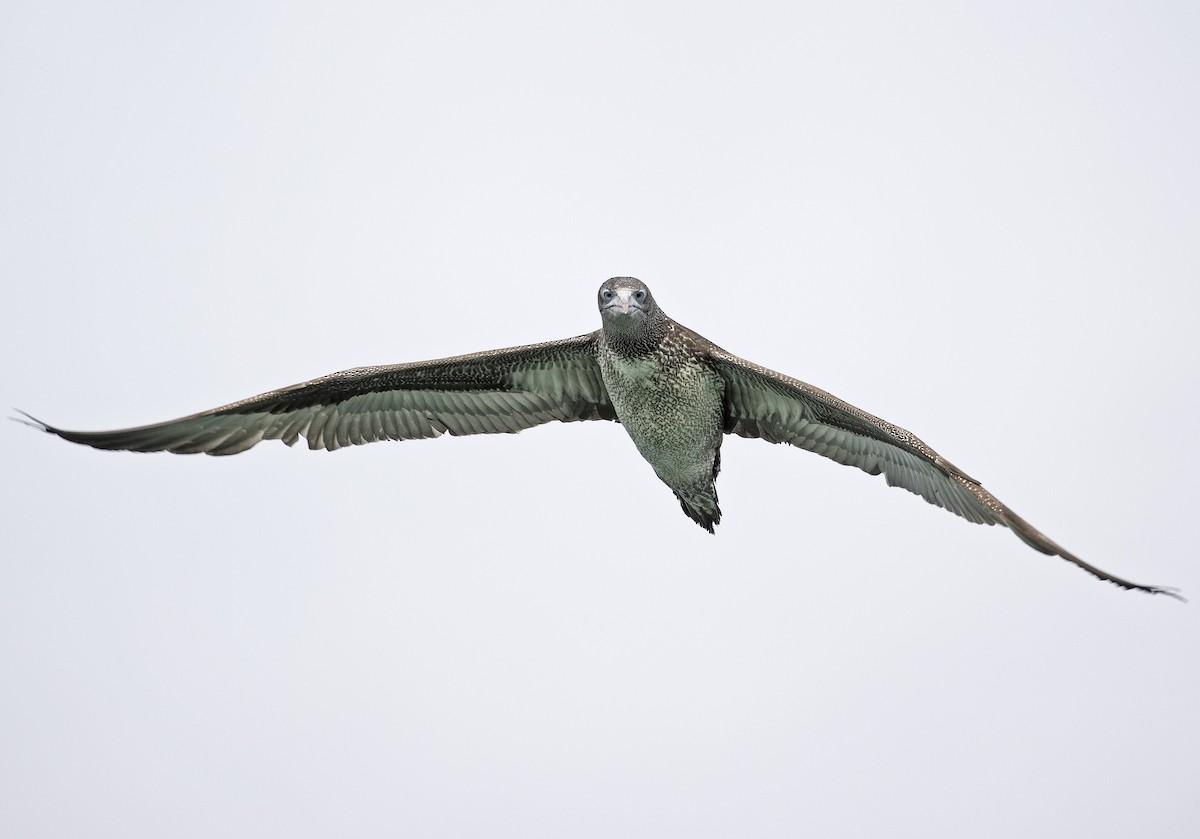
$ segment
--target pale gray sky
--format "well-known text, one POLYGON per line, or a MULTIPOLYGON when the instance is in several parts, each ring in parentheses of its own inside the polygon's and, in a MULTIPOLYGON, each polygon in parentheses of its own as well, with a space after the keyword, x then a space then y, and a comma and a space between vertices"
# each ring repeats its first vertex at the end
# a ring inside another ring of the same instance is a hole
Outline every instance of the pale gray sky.
MULTIPOLYGON (((1042 3, 998 4, 315 4, 5 3, 0 14, 4 402, 69 428, 105 429, 166 419, 349 366, 419 359, 574 335, 596 328, 595 286, 612 274, 641 276, 669 314, 736 353, 811 382, 917 433, 1052 537, 1108 571, 1200 595, 1195 549, 1200 218, 1200 13, 1194 3, 1042 3)), ((616 424, 553 425, 517 435, 375 445, 329 454, 268 444, 229 459, 95 452, 7 423, 0 430, 4 548, 0 571, 0 835, 17 837, 306 836, 1192 836, 1200 781, 1200 607, 1118 590, 993 528, 974 527, 878 480, 800 451, 729 439, 720 486, 725 521, 714 538, 692 525, 616 424)))

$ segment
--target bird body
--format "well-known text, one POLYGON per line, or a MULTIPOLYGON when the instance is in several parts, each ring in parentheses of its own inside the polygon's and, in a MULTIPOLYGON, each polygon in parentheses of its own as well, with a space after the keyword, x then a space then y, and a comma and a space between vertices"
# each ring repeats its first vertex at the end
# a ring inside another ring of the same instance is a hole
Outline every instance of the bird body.
POLYGON ((699 349, 694 335, 671 322, 658 345, 650 352, 626 354, 619 342, 609 343, 602 334, 598 348, 598 360, 604 382, 618 418, 644 458, 650 463, 658 477, 673 490, 686 514, 711 533, 720 520, 715 484, 719 466, 719 451, 723 436, 723 404, 724 382, 699 349))
POLYGON ((263 440, 278 439, 290 445, 305 437, 310 448, 334 449, 381 440, 402 440, 484 433, 513 433, 552 421, 616 420, 622 424, 642 455, 675 494, 687 515, 711 533, 721 518, 715 485, 725 433, 803 448, 885 479, 975 523, 1008 526, 1024 543, 1045 554, 1058 556, 1117 586, 1183 599, 1173 588, 1137 584, 1098 569, 1057 545, 913 434, 803 382, 733 355, 665 316, 645 284, 631 277, 606 280, 597 294, 602 326, 597 332, 566 339, 427 361, 347 370, 167 422, 114 431, 84 432, 60 429, 26 415, 29 425, 73 442, 104 449, 225 455, 243 451, 263 440))

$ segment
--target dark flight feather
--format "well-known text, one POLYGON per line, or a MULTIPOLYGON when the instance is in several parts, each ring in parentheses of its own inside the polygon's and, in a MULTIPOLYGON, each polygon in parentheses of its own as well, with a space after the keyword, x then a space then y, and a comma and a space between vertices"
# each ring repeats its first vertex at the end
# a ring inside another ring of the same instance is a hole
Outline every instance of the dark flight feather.
POLYGON ((353 369, 261 394, 235 403, 163 423, 111 431, 93 432, 62 430, 30 417, 40 428, 73 442, 103 449, 225 455, 239 453, 264 440, 281 440, 290 446, 303 437, 311 449, 332 449, 384 440, 404 440, 486 433, 513 433, 555 420, 564 422, 616 418, 595 361, 595 334, 576 338, 415 363, 353 369))

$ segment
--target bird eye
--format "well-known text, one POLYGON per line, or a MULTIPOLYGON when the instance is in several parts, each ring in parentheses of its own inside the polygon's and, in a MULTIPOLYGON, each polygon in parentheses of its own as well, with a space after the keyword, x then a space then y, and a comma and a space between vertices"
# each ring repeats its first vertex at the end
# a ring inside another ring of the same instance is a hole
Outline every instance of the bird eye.
POLYGON ((644 302, 647 293, 643 290, 637 290, 634 295, 635 299, 639 302, 644 302))
POLYGON ((605 301, 612 300, 614 292, 609 289, 602 289, 600 293, 601 299, 605 301))

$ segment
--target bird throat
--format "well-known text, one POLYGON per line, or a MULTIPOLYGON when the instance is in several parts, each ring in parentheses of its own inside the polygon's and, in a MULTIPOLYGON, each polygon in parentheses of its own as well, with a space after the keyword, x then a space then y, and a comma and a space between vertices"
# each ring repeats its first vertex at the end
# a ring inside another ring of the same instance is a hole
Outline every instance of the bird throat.
POLYGON ((604 320, 602 331, 605 345, 609 351, 623 357, 632 358, 643 357, 657 352, 668 330, 665 316, 660 314, 656 317, 648 317, 636 319, 626 316, 618 316, 604 320))

